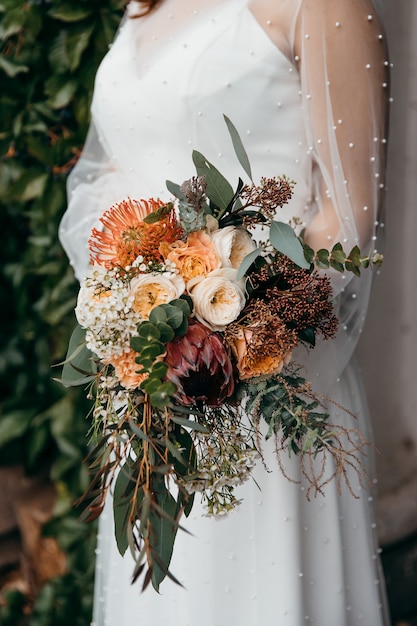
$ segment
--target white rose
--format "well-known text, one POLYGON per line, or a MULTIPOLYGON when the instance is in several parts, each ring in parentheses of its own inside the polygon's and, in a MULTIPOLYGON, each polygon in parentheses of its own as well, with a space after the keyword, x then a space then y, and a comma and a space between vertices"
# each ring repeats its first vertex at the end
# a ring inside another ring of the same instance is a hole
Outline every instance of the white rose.
POLYGON ((197 277, 188 282, 187 287, 194 304, 194 312, 197 319, 202 323, 208 326, 215 331, 220 331, 237 318, 244 307, 246 302, 244 292, 244 281, 236 281, 237 270, 230 268, 222 268, 211 272, 205 277, 197 277))
POLYGON ((219 229, 211 233, 212 240, 215 246, 217 253, 221 259, 223 267, 231 267, 238 269, 243 259, 257 247, 250 234, 246 229, 233 226, 228 226, 219 229))
POLYGON ((165 304, 182 295, 185 289, 185 285, 182 277, 177 274, 171 274, 149 273, 138 277, 132 280, 129 296, 133 297, 132 309, 138 313, 142 319, 148 319, 151 310, 155 307, 161 304, 165 304))

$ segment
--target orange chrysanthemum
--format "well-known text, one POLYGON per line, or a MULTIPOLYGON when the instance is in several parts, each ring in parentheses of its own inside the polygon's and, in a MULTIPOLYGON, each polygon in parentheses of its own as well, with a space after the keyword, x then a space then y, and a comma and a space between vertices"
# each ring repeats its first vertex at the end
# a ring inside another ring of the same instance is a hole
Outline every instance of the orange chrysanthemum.
POLYGON ((104 213, 100 220, 104 227, 104 232, 94 228, 89 241, 89 246, 92 263, 102 265, 106 267, 119 266, 125 267, 132 264, 138 256, 142 256, 145 263, 163 261, 159 248, 161 241, 170 243, 177 240, 181 234, 181 229, 176 218, 173 208, 160 200, 137 200, 129 198, 117 203, 104 213), (159 220, 152 223, 147 223, 143 221, 145 217, 166 206, 167 210, 163 212, 159 220))

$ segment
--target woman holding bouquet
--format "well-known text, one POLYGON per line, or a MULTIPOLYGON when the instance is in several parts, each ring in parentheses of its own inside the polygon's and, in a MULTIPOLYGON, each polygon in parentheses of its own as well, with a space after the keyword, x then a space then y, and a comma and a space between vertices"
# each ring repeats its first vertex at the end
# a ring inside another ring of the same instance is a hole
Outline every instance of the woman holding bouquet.
MULTIPOLYGON (((254 180, 283 174, 296 183, 291 201, 276 216, 284 223, 295 219, 312 249, 329 248, 339 240, 347 251, 357 244, 365 251, 374 250, 384 178, 385 131, 388 96, 387 79, 388 64, 384 35, 372 0, 149 0, 130 4, 117 39, 97 72, 92 109, 92 124, 84 152, 69 180, 70 203, 59 234, 80 280, 88 269, 87 239, 105 209, 124 198, 168 198, 165 180, 180 182, 190 177, 192 148, 200 151, 234 184, 242 174, 224 124, 223 113, 231 119, 241 135, 252 166, 254 180)), ((111 506, 102 515, 98 546, 94 626, 133 626, 137 624, 180 626, 298 626, 308 622, 323 626, 388 625, 372 512, 373 489, 352 479, 354 494, 331 481, 318 496, 307 499, 297 457, 285 462, 285 471, 300 482, 290 482, 278 468, 271 439, 262 446, 268 473, 261 462, 255 470, 256 481, 248 481, 237 493, 243 504, 220 523, 202 516, 197 502, 185 526, 191 534, 179 531, 170 570, 184 584, 185 590, 167 579, 158 593, 131 586, 132 560, 119 557, 113 536, 111 506)), ((306 376, 315 391, 337 402, 330 408, 332 420, 346 428, 356 427, 370 440, 366 405, 357 372, 351 359, 363 323, 369 295, 371 271, 360 277, 331 274, 340 324, 336 338, 296 357, 306 365, 306 376)), ((372 482, 375 473, 369 458, 367 470, 372 482)))

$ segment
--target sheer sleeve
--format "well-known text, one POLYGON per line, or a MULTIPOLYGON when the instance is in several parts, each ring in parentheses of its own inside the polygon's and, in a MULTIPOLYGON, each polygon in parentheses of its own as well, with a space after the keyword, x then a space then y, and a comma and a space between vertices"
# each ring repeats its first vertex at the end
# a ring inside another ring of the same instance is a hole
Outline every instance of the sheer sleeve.
POLYGON ((77 278, 81 280, 87 272, 89 265, 89 255, 87 241, 93 227, 99 227, 99 218, 103 212, 103 207, 108 206, 117 199, 117 193, 112 183, 119 181, 112 170, 111 158, 99 141, 97 130, 93 122, 90 127, 82 155, 70 175, 67 182, 68 207, 61 222, 59 230, 60 241, 68 256, 77 278))
MULTIPOLYGON (((305 240, 316 250, 322 247, 329 249, 337 241, 341 241, 347 252, 357 243, 363 252, 371 252, 375 249, 384 183, 387 108, 389 99, 388 80, 389 65, 384 34, 377 12, 370 0, 300 0, 293 31, 293 51, 300 73, 302 101, 308 144, 313 160, 313 189, 316 211, 307 227, 305 240)), ((326 344, 327 371, 320 350, 314 352, 311 360, 320 359, 320 375, 329 383, 340 375, 351 356, 362 328, 368 303, 372 271, 365 271, 359 279, 352 275, 332 273, 335 292, 340 294, 337 303, 340 328, 337 339, 326 344)))
MULTIPOLYGON (((92 118, 81 156, 68 178, 67 183, 67 191, 68 205, 59 228, 59 238, 76 276, 79 281, 86 275, 90 264, 88 246, 88 239, 93 227, 102 228, 99 219, 105 209, 126 196, 127 183, 125 176, 106 141, 94 114, 94 95, 91 112, 92 118)), ((119 32, 126 20, 126 15, 120 27, 119 32)))
POLYGON ((365 0, 304 0, 300 7, 295 28, 294 50, 300 69, 303 103, 309 148, 316 164, 313 189, 318 211, 309 225, 307 237, 313 248, 327 247, 337 240, 343 241, 347 248, 356 244, 365 250, 371 248, 384 184, 385 127, 388 96, 388 64, 384 36, 378 16, 371 2, 365 0))

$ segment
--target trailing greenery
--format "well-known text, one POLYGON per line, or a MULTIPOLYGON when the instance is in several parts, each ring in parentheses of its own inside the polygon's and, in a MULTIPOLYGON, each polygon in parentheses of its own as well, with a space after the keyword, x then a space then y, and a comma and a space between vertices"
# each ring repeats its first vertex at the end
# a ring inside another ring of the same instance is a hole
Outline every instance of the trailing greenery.
POLYGON ((24 618, 25 601, 16 591, 9 595, 9 605, 0 608, 0 623, 4 625, 29 624, 33 626, 85 626, 90 622, 95 528, 76 523, 78 513, 71 505, 87 485, 86 471, 81 462, 85 453, 87 424, 83 393, 65 390, 52 380, 51 364, 63 360, 74 321, 73 314, 77 285, 57 237, 58 225, 66 206, 65 184, 67 175, 79 155, 88 127, 90 102, 96 68, 107 50, 119 23, 124 1, 117 0, 0 0, 0 208, 3 239, 0 247, 2 278, 0 285, 1 312, 0 339, 0 464, 5 465, 22 464, 29 475, 44 474, 56 485, 58 496, 55 517, 47 531, 56 536, 69 557, 68 574, 45 585, 36 599, 32 613, 24 618))

